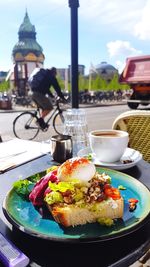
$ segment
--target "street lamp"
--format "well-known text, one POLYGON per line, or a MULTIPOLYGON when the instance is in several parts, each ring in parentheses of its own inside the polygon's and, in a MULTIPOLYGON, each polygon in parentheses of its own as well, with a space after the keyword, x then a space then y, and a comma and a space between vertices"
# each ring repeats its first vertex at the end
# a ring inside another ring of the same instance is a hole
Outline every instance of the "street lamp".
POLYGON ((77 12, 79 5, 79 1, 77 0, 69 0, 69 6, 71 10, 71 69, 70 67, 71 73, 71 86, 72 104, 72 108, 78 108, 78 16, 77 12))

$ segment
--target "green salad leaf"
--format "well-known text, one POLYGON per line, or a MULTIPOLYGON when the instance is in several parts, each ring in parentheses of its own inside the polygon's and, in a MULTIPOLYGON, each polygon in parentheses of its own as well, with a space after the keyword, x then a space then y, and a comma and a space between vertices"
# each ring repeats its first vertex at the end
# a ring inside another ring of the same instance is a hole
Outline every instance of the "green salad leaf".
POLYGON ((39 181, 42 177, 46 175, 46 171, 45 171, 38 173, 30 176, 29 178, 28 176, 28 180, 32 182, 33 183, 35 183, 39 181))
POLYGON ((52 191, 66 192, 67 190, 74 191, 75 189, 75 185, 79 183, 79 180, 75 179, 76 180, 72 180, 69 182, 62 182, 64 181, 57 183, 59 184, 53 183, 50 181, 49 182, 49 186, 52 191))
POLYGON ((46 173, 46 171, 45 171, 32 175, 26 179, 22 180, 17 180, 19 181, 14 182, 13 187, 16 192, 23 197, 28 197, 34 186, 46 173))
POLYGON ((54 191, 50 192, 48 195, 47 193, 44 200, 50 205, 55 204, 53 203, 58 203, 63 202, 63 198, 61 194, 61 193, 54 191))
POLYGON ((19 194, 25 197, 27 197, 30 193, 31 192, 34 185, 34 183, 33 183, 27 179, 23 180, 20 180, 16 181, 13 185, 14 190, 19 194))

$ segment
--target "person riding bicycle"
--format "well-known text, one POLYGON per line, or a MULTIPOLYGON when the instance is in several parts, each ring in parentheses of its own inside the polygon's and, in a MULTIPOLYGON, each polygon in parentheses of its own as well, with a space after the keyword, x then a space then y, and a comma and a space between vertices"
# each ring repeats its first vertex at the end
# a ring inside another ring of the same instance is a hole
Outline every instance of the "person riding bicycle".
MULTIPOLYGON (((47 123, 44 120, 44 119, 52 110, 53 109, 52 98, 54 98, 53 94, 51 93, 50 89, 51 85, 55 90, 58 96, 65 101, 67 101, 66 100, 62 92, 56 77, 57 73, 57 71, 55 67, 50 68, 52 69, 42 69, 42 70, 44 74, 41 80, 39 79, 37 83, 31 82, 30 86, 32 91, 32 98, 42 110, 41 118, 39 118, 37 122, 43 130, 48 127, 47 123)), ((36 77, 36 74, 32 77, 34 78, 33 81, 36 77)))

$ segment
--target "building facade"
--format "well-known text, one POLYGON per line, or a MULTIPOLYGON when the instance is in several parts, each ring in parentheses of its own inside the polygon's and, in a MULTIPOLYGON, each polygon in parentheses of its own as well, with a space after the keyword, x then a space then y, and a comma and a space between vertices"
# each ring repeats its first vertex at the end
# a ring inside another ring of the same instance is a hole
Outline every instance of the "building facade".
MULTIPOLYGON (((69 65, 68 68, 57 68, 57 72, 60 78, 64 81, 65 85, 65 90, 68 91, 68 83, 70 83, 71 79, 71 65, 69 65)), ((80 75, 84 76, 85 74, 85 66, 83 65, 78 65, 78 71, 79 75, 80 75)))
POLYGON ((11 70, 10 75, 11 87, 16 90, 19 96, 27 95, 28 91, 28 84, 27 82, 30 75, 33 70, 37 67, 39 67, 39 68, 43 67, 45 56, 44 56, 42 47, 39 45, 36 39, 36 35, 35 26, 31 24, 27 11, 26 11, 24 19, 22 24, 20 25, 18 33, 18 41, 15 45, 12 52, 13 65, 13 69, 11 70))
POLYGON ((118 74, 118 70, 115 67, 108 63, 104 61, 102 62, 96 66, 96 70, 99 75, 108 82, 110 82, 113 78, 115 74, 118 74))
POLYGON ((100 75, 102 78, 108 82, 110 82, 113 78, 116 73, 118 76, 118 71, 115 67, 108 63, 104 61, 99 64, 95 66, 93 65, 91 65, 89 73, 89 76, 91 76, 91 78, 95 78, 97 76, 95 75, 100 75))

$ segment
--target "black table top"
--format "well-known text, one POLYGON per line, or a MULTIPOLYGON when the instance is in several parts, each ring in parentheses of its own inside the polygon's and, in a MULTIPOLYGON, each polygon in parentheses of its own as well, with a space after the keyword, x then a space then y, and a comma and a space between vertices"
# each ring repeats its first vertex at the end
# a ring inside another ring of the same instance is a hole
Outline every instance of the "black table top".
MULTIPOLYGON (((58 267, 90 266, 99 267, 126 267, 133 263, 136 260, 141 257, 150 246, 150 222, 147 223, 139 229, 128 235, 112 240, 94 243, 77 243, 73 244, 69 243, 63 243, 46 240, 31 236, 22 232, 11 225, 4 216, 1 208, 0 213, 0 231, 5 235, 20 249, 30 258, 30 262, 29 266, 58 267)), ((0 175, 0 201, 1 207, 4 198, 7 192, 12 186, 13 182, 21 178, 25 178, 34 173, 44 170, 53 164, 49 155, 47 155, 38 159, 34 160, 0 175)), ((124 170, 123 172, 134 177, 146 185, 150 190, 150 179, 149 175, 150 171, 150 165, 142 159, 137 165, 129 169, 124 170)))

